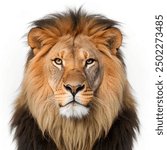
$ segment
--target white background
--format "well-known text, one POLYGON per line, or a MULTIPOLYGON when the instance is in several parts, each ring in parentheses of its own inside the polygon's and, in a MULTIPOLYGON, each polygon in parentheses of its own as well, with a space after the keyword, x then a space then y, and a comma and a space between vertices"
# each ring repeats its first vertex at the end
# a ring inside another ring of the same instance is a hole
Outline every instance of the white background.
MULTIPOLYGON (((127 67, 128 78, 134 90, 133 92, 137 100, 138 106, 138 112, 141 124, 140 126, 141 130, 140 135, 137 136, 137 142, 135 143, 134 150, 167 150, 167 111, 164 112, 164 136, 158 136, 155 131, 156 125, 156 101, 155 97, 156 93, 155 84, 156 77, 154 69, 154 49, 155 20, 155 16, 160 14, 164 16, 164 28, 163 32, 165 33, 164 39, 166 40, 164 43, 164 64, 167 59, 166 54, 167 47, 166 43, 167 39, 167 10, 165 0, 141 0, 137 1, 133 0, 82 0, 44 0, 46 1, 38 0, 30 0, 26 1, 22 0, 5 0, 0 2, 0 149, 7 150, 15 150, 15 145, 12 141, 12 136, 10 133, 9 123, 12 112, 12 105, 18 93, 23 75, 25 60, 28 50, 29 49, 26 44, 26 38, 21 38, 28 32, 29 23, 34 20, 38 19, 50 13, 59 12, 63 11, 67 8, 78 8, 82 5, 88 12, 103 14, 109 18, 122 22, 121 30, 124 32, 124 43, 122 49, 127 67)), ((167 97, 167 88, 164 86, 164 106, 167 110, 167 102, 165 102, 167 97)), ((167 68, 167 64, 165 64, 165 68, 167 68)), ((163 75, 167 75, 166 71, 163 75)), ((164 83, 166 87, 167 83, 164 83)))

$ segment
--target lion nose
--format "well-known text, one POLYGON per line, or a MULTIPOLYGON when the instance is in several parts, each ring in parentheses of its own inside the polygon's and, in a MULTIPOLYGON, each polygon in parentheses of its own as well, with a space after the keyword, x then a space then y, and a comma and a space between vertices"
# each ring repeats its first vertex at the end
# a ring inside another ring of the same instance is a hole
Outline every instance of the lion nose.
POLYGON ((63 86, 65 87, 65 89, 70 92, 74 97, 78 92, 83 90, 85 86, 84 84, 79 84, 75 86, 68 84, 63 86))

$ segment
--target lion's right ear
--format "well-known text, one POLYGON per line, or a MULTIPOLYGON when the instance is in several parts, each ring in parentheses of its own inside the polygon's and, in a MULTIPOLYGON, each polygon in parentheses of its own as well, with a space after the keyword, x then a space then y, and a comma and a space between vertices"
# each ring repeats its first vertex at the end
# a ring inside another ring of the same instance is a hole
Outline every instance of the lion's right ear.
POLYGON ((32 28, 28 34, 28 45, 30 46, 34 53, 35 54, 40 50, 45 43, 46 40, 44 40, 50 38, 47 36, 49 36, 44 29, 36 27, 37 28, 32 28))

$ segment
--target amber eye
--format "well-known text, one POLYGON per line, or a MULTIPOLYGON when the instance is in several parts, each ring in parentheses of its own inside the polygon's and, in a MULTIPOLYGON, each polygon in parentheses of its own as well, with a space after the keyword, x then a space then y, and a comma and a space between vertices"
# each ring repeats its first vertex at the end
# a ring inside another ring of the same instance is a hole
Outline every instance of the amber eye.
POLYGON ((64 64, 63 63, 62 59, 58 58, 56 58, 53 60, 53 64, 60 65, 64 64))
POLYGON ((95 59, 91 58, 86 60, 86 65, 90 65, 94 63, 95 61, 95 59))

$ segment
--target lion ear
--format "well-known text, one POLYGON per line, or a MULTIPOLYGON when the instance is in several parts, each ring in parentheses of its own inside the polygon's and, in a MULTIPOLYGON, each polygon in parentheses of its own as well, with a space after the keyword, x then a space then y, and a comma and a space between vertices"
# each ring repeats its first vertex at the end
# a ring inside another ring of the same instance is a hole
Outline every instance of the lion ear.
POLYGON ((47 37, 47 35, 44 29, 43 29, 36 27, 37 28, 33 28, 29 31, 28 36, 28 44, 34 52, 35 55, 40 49, 41 49, 44 44, 44 41, 47 37))
POLYGON ((120 30, 116 28, 113 27, 113 28, 108 29, 105 33, 105 35, 104 33, 107 43, 107 44, 112 53, 115 54, 117 53, 117 51, 121 45, 122 43, 122 34, 120 30))

